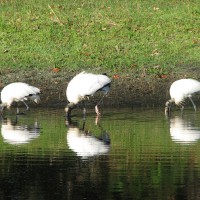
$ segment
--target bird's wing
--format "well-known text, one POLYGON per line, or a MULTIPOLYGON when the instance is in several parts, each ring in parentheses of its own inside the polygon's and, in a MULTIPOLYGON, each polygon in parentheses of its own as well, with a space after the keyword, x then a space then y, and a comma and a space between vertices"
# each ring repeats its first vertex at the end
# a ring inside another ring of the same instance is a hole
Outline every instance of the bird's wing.
POLYGON ((14 83, 12 87, 10 87, 10 91, 13 97, 20 100, 27 96, 40 93, 40 90, 37 88, 33 86, 31 86, 25 83, 16 83, 15 85, 14 83))
POLYGON ((187 83, 186 81, 184 85, 181 86, 186 89, 185 90, 186 95, 192 94, 200 91, 200 82, 196 80, 190 79, 189 78, 187 83))
POLYGON ((105 75, 97 75, 89 73, 82 72, 74 77, 69 83, 66 92, 67 98, 69 102, 75 102, 73 103, 80 101, 83 97, 92 95, 96 92, 101 89, 105 86, 111 82, 111 80, 105 75))
POLYGON ((200 91, 200 82, 196 80, 192 79, 181 79, 177 81, 176 81, 171 85, 170 90, 170 96, 176 100, 176 103, 181 102, 185 98, 192 94, 200 91))
POLYGON ((92 73, 90 79, 87 80, 88 84, 87 82, 87 90, 86 95, 92 95, 96 92, 100 90, 111 82, 111 81, 107 76, 103 75, 94 75, 92 73))

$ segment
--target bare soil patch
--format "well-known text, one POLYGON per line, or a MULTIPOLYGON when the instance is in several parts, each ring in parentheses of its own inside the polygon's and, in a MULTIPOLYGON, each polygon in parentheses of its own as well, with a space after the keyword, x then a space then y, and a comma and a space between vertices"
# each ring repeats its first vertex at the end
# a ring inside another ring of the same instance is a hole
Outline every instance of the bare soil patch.
MULTIPOLYGON (((137 76, 133 73, 125 73, 116 75, 112 73, 108 74, 112 79, 111 89, 109 95, 105 98, 103 102, 103 106, 117 107, 122 106, 126 107, 130 106, 135 107, 157 107, 162 106, 163 108, 165 103, 169 98, 169 89, 170 85, 174 80, 185 77, 185 73, 174 74, 163 76, 138 74, 137 76)), ((41 96, 41 103, 36 106, 45 107, 63 107, 67 105, 66 92, 67 85, 74 75, 81 71, 72 71, 64 69, 58 70, 58 71, 50 69, 40 70, 42 69, 22 70, 7 69, 0 71, 0 90, 6 85, 12 82, 25 82, 40 88, 42 93, 41 96)), ((87 106, 94 106, 100 94, 98 94, 91 98, 91 101, 87 101, 87 106)), ((195 98, 199 98, 198 96, 195 98)))

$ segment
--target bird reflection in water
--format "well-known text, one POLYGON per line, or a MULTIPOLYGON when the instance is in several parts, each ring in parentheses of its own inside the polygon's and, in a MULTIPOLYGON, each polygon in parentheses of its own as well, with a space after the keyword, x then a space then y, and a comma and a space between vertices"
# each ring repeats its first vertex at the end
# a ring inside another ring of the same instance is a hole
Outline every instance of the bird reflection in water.
POLYGON ((40 128, 37 122, 33 122, 35 123, 31 125, 27 125, 19 123, 17 118, 13 121, 9 118, 5 118, 7 119, 3 119, 1 125, 1 133, 4 140, 4 142, 11 144, 24 144, 28 143, 32 140, 38 138, 40 134, 40 128))
POLYGON ((110 139, 109 135, 102 127, 99 123, 97 125, 101 131, 101 135, 97 136, 96 136, 90 132, 91 131, 85 129, 85 125, 86 121, 83 121, 83 124, 81 128, 79 126, 77 122, 72 122, 70 119, 70 124, 67 120, 66 123, 68 128, 67 137, 67 142, 70 149, 83 159, 87 159, 90 157, 108 154, 110 147, 110 139))
POLYGON ((170 123, 170 134, 173 141, 177 143, 190 144, 192 144, 196 142, 200 139, 200 127, 195 126, 191 117, 189 118, 188 118, 181 116, 176 116, 169 119, 170 123))

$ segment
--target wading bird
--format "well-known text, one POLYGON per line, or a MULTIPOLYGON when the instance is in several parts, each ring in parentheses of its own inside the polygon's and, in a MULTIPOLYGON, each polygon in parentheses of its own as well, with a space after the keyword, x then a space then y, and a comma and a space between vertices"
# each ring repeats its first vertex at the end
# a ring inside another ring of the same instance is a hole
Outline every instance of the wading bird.
MULTIPOLYGON (((90 73, 82 72, 81 72, 72 79, 69 83, 67 87, 66 94, 69 103, 65 109, 67 116, 67 118, 71 117, 71 111, 80 101, 84 100, 88 97, 94 95, 96 92, 101 91, 105 94, 103 96, 100 100, 96 105, 95 107, 95 111, 97 115, 100 115, 100 112, 98 108, 99 103, 101 102, 104 96, 108 93, 110 88, 111 80, 106 74, 99 75, 90 73)), ((86 108, 84 107, 83 112, 85 118, 86 111, 86 108)))
POLYGON ((183 104, 186 98, 189 98, 192 103, 193 106, 195 111, 196 111, 196 106, 193 101, 192 99, 192 95, 200 91, 200 82, 196 80, 192 79, 181 79, 172 83, 171 87, 170 88, 170 93, 171 99, 166 102, 165 107, 165 114, 169 114, 170 112, 171 104, 174 103, 177 105, 181 105, 182 106, 181 110, 185 109, 184 108, 183 104))
MULTIPOLYGON (((13 102, 23 102, 26 107, 26 110, 29 110, 29 107, 25 101, 27 100, 31 100, 37 103, 40 101, 40 96, 39 98, 40 91, 37 87, 31 86, 25 83, 19 82, 14 82, 16 83, 12 83, 4 87, 1 92, 1 99, 2 103, 0 104, 0 108, 1 112, 3 111, 4 107, 10 108, 13 102)), ((17 113, 19 113, 19 109, 17 107, 17 113)))

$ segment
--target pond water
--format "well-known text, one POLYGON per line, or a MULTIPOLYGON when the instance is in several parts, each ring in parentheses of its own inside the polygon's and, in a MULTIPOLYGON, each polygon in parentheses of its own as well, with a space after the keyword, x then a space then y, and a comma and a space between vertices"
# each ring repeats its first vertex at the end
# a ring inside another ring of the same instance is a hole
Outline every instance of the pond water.
POLYGON ((182 114, 178 110, 173 112, 170 118, 165 117, 164 113, 164 109, 104 109, 102 117, 97 121, 93 110, 88 110, 85 123, 83 122, 81 110, 77 109, 70 125, 65 120, 63 109, 42 109, 33 109, 25 115, 19 115, 17 118, 12 112, 6 112, 1 122, 0 153, 0 199, 35 199, 39 200, 72 199, 105 199, 181 199, 200 199, 200 111, 195 113, 191 110, 185 110, 182 114))

